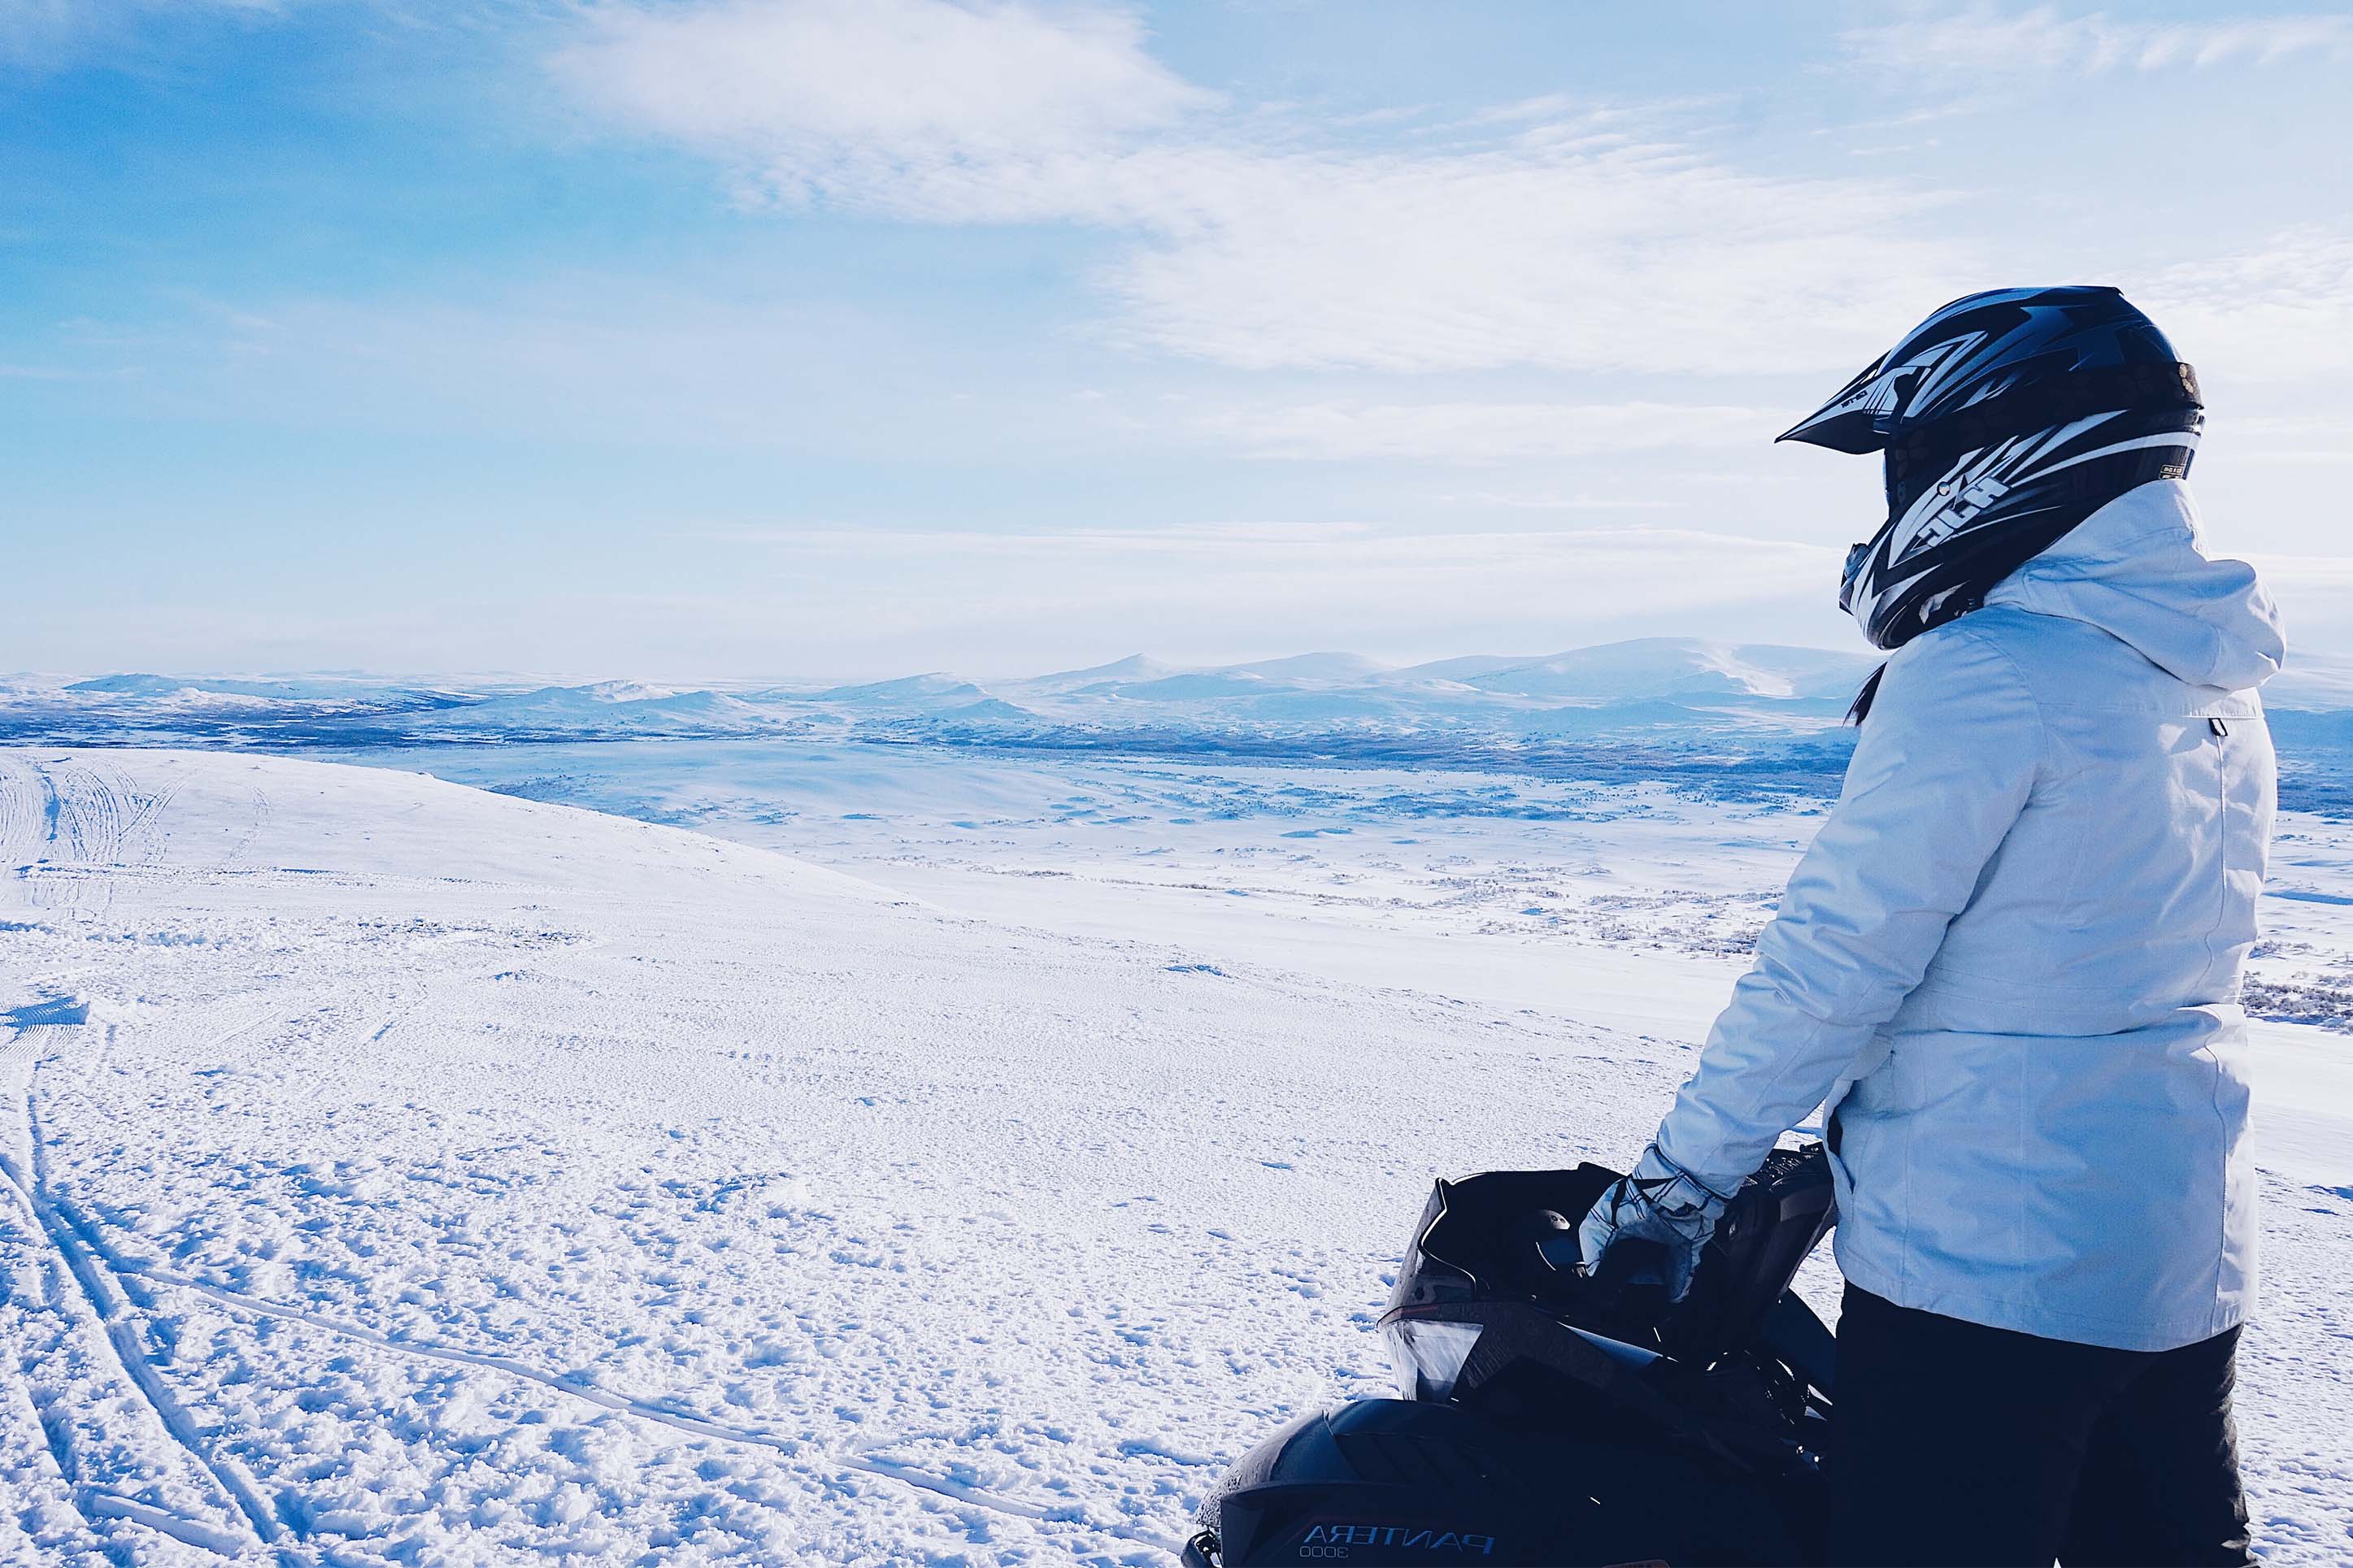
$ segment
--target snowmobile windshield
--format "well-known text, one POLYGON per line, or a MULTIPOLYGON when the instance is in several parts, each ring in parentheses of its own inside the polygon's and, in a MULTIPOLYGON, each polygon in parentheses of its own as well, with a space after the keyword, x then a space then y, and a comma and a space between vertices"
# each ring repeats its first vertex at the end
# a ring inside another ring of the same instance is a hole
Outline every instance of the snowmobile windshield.
POLYGON ((1479 1324, 1437 1319, 1400 1319, 1384 1324, 1383 1334, 1400 1398, 1442 1403, 1452 1397, 1464 1365, 1483 1331, 1479 1324))

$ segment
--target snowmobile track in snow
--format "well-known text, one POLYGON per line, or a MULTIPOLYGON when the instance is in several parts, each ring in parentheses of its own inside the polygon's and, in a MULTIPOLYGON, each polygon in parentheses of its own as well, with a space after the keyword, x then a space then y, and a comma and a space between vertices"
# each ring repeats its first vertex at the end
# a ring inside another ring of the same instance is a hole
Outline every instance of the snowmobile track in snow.
MULTIPOLYGON (((192 1291, 231 1310, 301 1324, 398 1354, 500 1373, 616 1413, 667 1426, 689 1435, 771 1449, 793 1458, 807 1458, 813 1445, 806 1440, 720 1422, 606 1389, 591 1381, 552 1374, 505 1356, 414 1340, 398 1339, 303 1309, 262 1300, 161 1269, 142 1273, 142 1279, 192 1291)), ((877 1476, 963 1505, 1034 1522, 1061 1523, 1176 1554, 1179 1543, 1152 1532, 1086 1520, 1074 1511, 1023 1502, 888 1460, 820 1450, 817 1456, 827 1467, 877 1476)))
POLYGON ((102 1253, 48 1194, 46 1159, 33 1084, 42 1058, 26 1029, 17 1037, 0 1056, 5 1090, 11 1101, 10 1150, 0 1150, 0 1174, 42 1234, 78 1289, 87 1314, 82 1327, 94 1327, 124 1380, 153 1414, 163 1429, 217 1490, 227 1516, 241 1520, 249 1531, 229 1531, 90 1487, 74 1485, 71 1458, 64 1433, 45 1421, 51 1447, 74 1506, 86 1517, 128 1520, 215 1553, 233 1557, 277 1542, 282 1529, 236 1462, 212 1453, 186 1411, 164 1385, 144 1347, 135 1310, 102 1253))

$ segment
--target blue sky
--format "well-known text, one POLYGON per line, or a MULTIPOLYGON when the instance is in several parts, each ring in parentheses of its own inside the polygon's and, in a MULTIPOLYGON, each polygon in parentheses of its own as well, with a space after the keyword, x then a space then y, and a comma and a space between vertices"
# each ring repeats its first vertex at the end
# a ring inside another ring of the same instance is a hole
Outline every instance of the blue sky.
POLYGON ((2195 6, 948 4, 948 0, 0 0, 0 515, 12 577, 0 668, 508 670, 666 678, 1043 670, 1142 650, 1201 662, 1343 647, 1399 660, 1683 633, 1853 646, 1832 604, 1837 559, 1878 521, 1873 464, 1768 442, 1930 308, 1967 289, 2031 280, 2122 283, 2200 369, 2213 407, 2196 479, 2218 547, 2257 558, 2308 644, 2353 645, 2353 552, 2338 538, 2353 452, 2353 16, 2195 6))

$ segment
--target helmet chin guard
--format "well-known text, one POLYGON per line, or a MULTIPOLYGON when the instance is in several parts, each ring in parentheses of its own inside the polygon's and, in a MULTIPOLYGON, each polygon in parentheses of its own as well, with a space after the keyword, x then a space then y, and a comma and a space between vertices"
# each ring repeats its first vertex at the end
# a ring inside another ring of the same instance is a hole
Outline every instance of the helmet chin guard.
POLYGON ((1890 485, 1891 514, 1872 540, 1851 550, 1841 579, 1840 600, 1874 646, 1892 651, 1922 632, 1980 607, 1989 591, 2115 498, 2151 479, 2187 477, 2203 416, 2192 409, 2102 413, 1961 452, 1940 466, 1919 465, 1890 485))

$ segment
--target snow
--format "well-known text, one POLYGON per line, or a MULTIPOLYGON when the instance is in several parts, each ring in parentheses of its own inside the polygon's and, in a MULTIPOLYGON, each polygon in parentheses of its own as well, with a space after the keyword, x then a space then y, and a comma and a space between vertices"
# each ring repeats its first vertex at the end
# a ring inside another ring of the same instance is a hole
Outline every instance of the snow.
POLYGON ((772 716, 738 698, 705 690, 682 691, 626 681, 606 681, 577 688, 550 687, 433 710, 412 721, 413 726, 434 733, 471 732, 502 737, 517 731, 543 734, 723 734, 769 731, 777 727, 772 716))
POLYGON ((981 683, 945 671, 847 685, 767 684, 722 691, 610 680, 574 686, 518 684, 510 678, 428 685, 353 678, 102 676, 80 681, 24 678, 0 684, 0 742, 203 744, 420 743, 745 736, 860 738, 900 743, 971 739, 1092 751, 1111 744, 1193 749, 1207 740, 1308 754, 1377 740, 1394 760, 1459 761, 1466 749, 1525 753, 1612 739, 1692 754, 1731 749, 1750 757, 1768 752, 1819 772, 1845 744, 1832 728, 1873 660, 1852 653, 1679 638, 1652 638, 1580 648, 1534 660, 1480 655, 1399 669, 1352 652, 1322 652, 1235 665, 1185 669, 1138 655, 1092 668, 981 683))
POLYGON ((1103 665, 1032 678, 1022 684, 1032 689, 1043 691, 1064 691, 1081 689, 1108 682, 1113 683, 1151 680, 1178 672, 1177 668, 1140 652, 1103 665))
POLYGON ((947 674, 934 673, 874 683, 833 689, 821 694, 825 700, 857 704, 927 704, 944 701, 967 703, 988 696, 979 686, 947 674))
POLYGON ((1319 682, 1355 681, 1378 677, 1392 668, 1381 662, 1358 654, 1333 651, 1291 656, 1233 667, 1236 671, 1263 678, 1319 682))
MULTIPOLYGON (((0 1351, 16 1373, 0 1384, 0 1561, 1158 1563, 1219 1468, 1295 1409, 1387 1385, 1370 1321, 1433 1174, 1628 1155, 1655 1121, 1819 812, 1815 803, 1475 772, 1067 757, 785 741, 401 748, 391 760, 500 786, 500 795, 404 771, 216 752, 0 750, 0 1351), (521 797, 530 794, 693 825, 700 832, 521 797)), ((2342 1032, 2271 1021, 2258 1031, 2270 1283, 2246 1346, 2241 1418, 2262 1549, 2275 1563, 2331 1563, 2353 1548, 2345 1340, 2353 1251, 2353 1091, 2342 1032)), ((2353 829, 2291 814, 2270 965, 2284 984, 2352 958, 2353 829)))
POLYGON ((1618 700, 1651 698, 1730 696, 1769 698, 1851 696, 1875 661, 1863 656, 1767 645, 1733 645, 1698 639, 1661 637, 1604 645, 1466 677, 1468 683, 1487 691, 1537 698, 1618 700))

